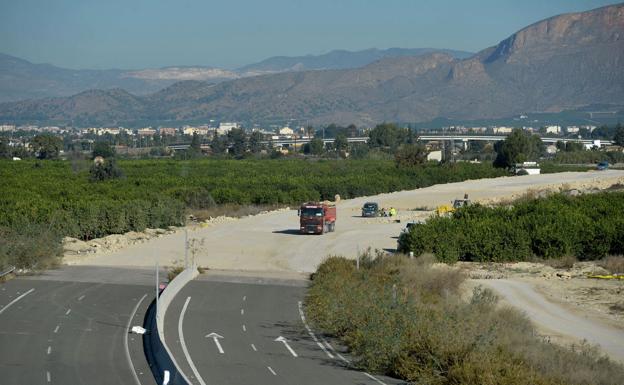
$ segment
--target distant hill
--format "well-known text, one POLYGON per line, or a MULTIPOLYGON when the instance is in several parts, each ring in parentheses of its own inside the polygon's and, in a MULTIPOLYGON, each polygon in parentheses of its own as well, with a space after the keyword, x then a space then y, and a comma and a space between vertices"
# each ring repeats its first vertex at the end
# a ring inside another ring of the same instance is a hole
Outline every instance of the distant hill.
POLYGON ((370 49, 358 51, 335 50, 323 55, 310 55, 293 57, 283 56, 272 57, 259 62, 241 67, 237 71, 242 74, 247 73, 264 74, 291 71, 338 69, 346 69, 362 67, 371 63, 385 58, 411 56, 415 57, 433 53, 445 53, 459 59, 470 57, 474 53, 463 51, 445 49, 423 48, 406 49, 402 48, 392 48, 384 50, 374 49, 370 49))
POLYGON ((71 97, 2 104, 0 108, 0 120, 53 120, 78 123, 105 124, 146 120, 181 121, 211 119, 263 122, 277 121, 295 118, 308 123, 350 123, 369 125, 384 121, 421 122, 438 118, 461 119, 495 118, 524 113, 570 110, 593 104, 611 104, 624 105, 624 3, 586 12, 560 15, 538 22, 519 31, 493 47, 487 48, 466 59, 458 59, 446 53, 435 53, 414 57, 387 57, 360 68, 288 72, 238 79, 214 84, 198 81, 180 82, 149 96, 135 97, 119 90, 84 93, 71 97))

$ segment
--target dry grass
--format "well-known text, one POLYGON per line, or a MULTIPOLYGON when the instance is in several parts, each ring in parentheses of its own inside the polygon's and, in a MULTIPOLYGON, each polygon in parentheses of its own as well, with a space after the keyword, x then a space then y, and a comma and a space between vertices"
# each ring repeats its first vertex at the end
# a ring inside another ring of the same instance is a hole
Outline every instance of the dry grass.
POLYGON ((214 217, 224 216, 238 218, 252 215, 256 215, 263 212, 279 209, 285 207, 284 205, 228 205, 219 205, 211 208, 203 209, 193 209, 188 212, 195 217, 199 221, 204 221, 214 217))
POLYGON ((610 256, 603 259, 598 262, 598 265, 609 271, 610 273, 615 274, 624 274, 624 256, 610 256))
POLYGON ((575 346, 571 349, 556 346, 539 337, 526 316, 511 308, 497 306, 497 298, 492 291, 477 286, 468 302, 461 299, 459 288, 465 278, 459 269, 434 263, 431 257, 408 258, 404 256, 373 255, 369 250, 361 258, 360 269, 356 268, 354 261, 339 257, 331 257, 321 264, 314 277, 306 299, 306 309, 310 319, 319 328, 340 338, 350 348, 358 367, 366 370, 386 373, 415 384, 512 385, 617 385, 624 376, 624 367, 614 363, 604 356, 595 348, 587 345, 575 346))
POLYGON ((573 256, 568 255, 560 258, 546 259, 541 261, 543 264, 551 267, 557 269, 571 269, 574 265, 574 264, 578 262, 577 258, 573 256))

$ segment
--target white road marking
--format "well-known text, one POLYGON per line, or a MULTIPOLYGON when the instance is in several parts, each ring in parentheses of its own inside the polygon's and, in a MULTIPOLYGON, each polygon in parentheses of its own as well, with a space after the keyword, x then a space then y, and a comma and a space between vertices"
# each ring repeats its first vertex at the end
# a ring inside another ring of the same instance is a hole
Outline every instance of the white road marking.
POLYGON ((267 366, 268 370, 275 376, 277 375, 275 371, 269 366, 267 366))
POLYGON ((252 349, 255 351, 257 351, 257 349, 255 345, 253 344, 251 344, 252 349))
POLYGON ((60 326, 61 325, 57 325, 54 330, 53 333, 56 333, 54 334, 58 333, 60 326))
POLYGON ((334 358, 334 357, 327 349, 324 345, 320 343, 315 334, 314 334, 309 326, 306 321, 302 306, 302 302, 300 301, 299 300, 298 304, 300 316, 303 323, 305 327, 309 334, 317 344, 326 354, 329 358, 334 358))
POLYGON ((83 295, 79 297, 78 300, 78 301, 82 301, 85 297, 85 295, 83 295))
POLYGON ((289 346, 287 339, 282 336, 277 337, 274 341, 278 342, 282 342, 288 350, 294 357, 298 357, 297 353, 289 346))
POLYGON ((246 301, 246 296, 243 296, 242 300, 245 301, 246 301))
POLYGON ((179 318, 178 327, 179 338, 182 349, 187 361, 193 372, 196 378, 201 385, 206 385, 206 384, 199 373, 192 360, 189 353, 184 339, 183 328, 183 322, 185 313, 189 303, 191 299, 190 295, 186 300, 183 307, 179 318))
POLYGON ((47 354, 50 355, 52 350, 52 347, 50 346, 48 346, 47 350, 47 354))
POLYGON ((14 304, 23 298, 27 295, 31 293, 36 289, 32 288, 15 299, 0 309, 0 314, 1 314, 7 309, 14 304))
POLYGON ((46 375, 47 382, 51 382, 51 375, 49 371, 48 372, 47 370, 46 375))
POLYGON ((147 294, 145 294, 135 305, 126 325, 126 333, 124 333, 124 344, 127 362, 128 362, 136 384, 141 385, 141 384, 136 373, 136 370, 133 364, 129 350, 128 341, 128 336, 130 332, 131 326, 132 321, 142 301, 146 298, 147 294))
POLYGON ((387 385, 387 384, 373 376, 368 373, 364 372, 364 375, 375 381, 381 385, 387 385))
POLYGON ((65 314, 65 315, 69 315, 71 313, 71 309, 68 309, 65 314))
POLYGON ((350 360, 349 360, 344 357, 339 353, 336 353, 337 356, 344 362, 348 364, 351 364, 350 360))
POLYGON ((213 332, 205 336, 205 338, 213 338, 213 340, 218 349, 218 350, 220 354, 224 354, 224 352, 220 343, 218 340, 219 339, 224 337, 216 333, 213 332))
POLYGON ((240 311, 241 315, 244 315, 244 309, 240 309, 242 310, 240 311))
POLYGON ((242 326, 242 330, 246 332, 246 325, 243 324, 242 326))

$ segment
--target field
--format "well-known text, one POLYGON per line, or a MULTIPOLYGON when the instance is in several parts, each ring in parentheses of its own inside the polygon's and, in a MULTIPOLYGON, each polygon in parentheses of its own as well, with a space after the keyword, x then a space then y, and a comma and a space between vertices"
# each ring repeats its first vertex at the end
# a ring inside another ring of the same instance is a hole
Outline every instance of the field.
POLYGON ((118 164, 124 175, 120 178, 97 182, 89 181, 88 163, 72 161, 4 161, 0 163, 0 177, 3 183, 0 189, 0 231, 3 235, 0 244, 0 265, 12 263, 22 267, 35 267, 45 255, 55 255, 59 239, 65 235, 86 240, 113 234, 183 224, 188 210, 199 210, 225 204, 246 205, 280 205, 297 204, 308 200, 333 199, 336 194, 347 198, 429 186, 434 184, 500 176, 507 172, 485 164, 426 165, 399 169, 390 160, 332 160, 308 161, 299 159, 285 160, 216 160, 204 159, 191 161, 161 160, 120 160, 118 164))

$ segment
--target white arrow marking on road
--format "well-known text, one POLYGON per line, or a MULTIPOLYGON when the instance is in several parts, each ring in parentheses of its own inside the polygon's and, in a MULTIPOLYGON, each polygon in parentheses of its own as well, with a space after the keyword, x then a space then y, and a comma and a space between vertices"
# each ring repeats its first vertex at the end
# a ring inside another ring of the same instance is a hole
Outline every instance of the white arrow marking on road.
POLYGON ((205 336, 205 338, 212 338, 214 341, 218 349, 221 354, 224 354, 224 352, 220 343, 217 339, 224 338, 224 337, 216 333, 213 332, 205 336))
POLYGON ((289 346, 287 339, 282 336, 277 337, 274 341, 278 342, 282 342, 289 351, 294 357, 298 357, 297 353, 289 346))

